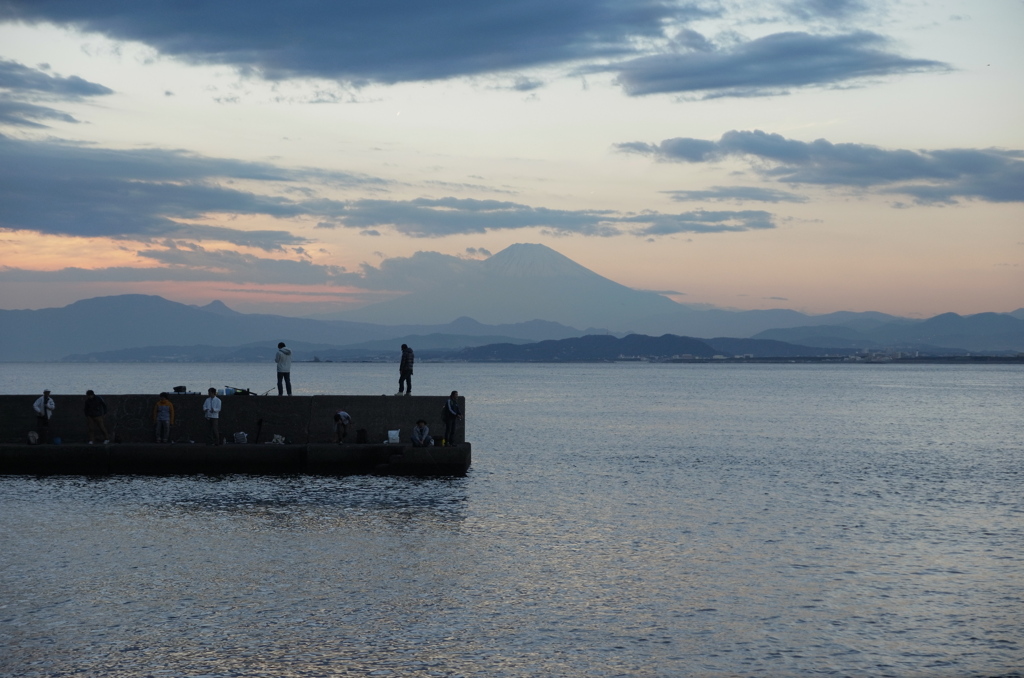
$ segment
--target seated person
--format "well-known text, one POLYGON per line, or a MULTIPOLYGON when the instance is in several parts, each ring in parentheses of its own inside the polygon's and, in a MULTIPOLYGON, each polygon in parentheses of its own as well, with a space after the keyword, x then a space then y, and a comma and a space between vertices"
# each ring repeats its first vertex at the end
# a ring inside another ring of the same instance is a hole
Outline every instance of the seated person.
POLYGON ((412 431, 411 440, 413 447, 426 447, 434 445, 434 440, 429 434, 429 429, 425 420, 421 420, 416 421, 416 425, 412 431))

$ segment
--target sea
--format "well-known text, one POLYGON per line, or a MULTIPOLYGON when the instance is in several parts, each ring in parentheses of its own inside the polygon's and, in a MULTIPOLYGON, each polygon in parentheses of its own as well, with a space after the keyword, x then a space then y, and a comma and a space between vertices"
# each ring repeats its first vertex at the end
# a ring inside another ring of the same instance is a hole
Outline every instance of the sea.
MULTIPOLYGON (((0 676, 221 677, 301 676, 684 677, 808 676, 985 677, 1024 676, 1024 369, 1020 365, 780 364, 416 364, 414 393, 466 395, 466 438, 473 443, 473 466, 464 478, 184 476, 162 477, 0 477, 0 676)), ((7 364, 0 365, 1 393, 157 393, 183 384, 193 391, 230 386, 264 393, 275 386, 274 364, 7 364)), ((392 394, 397 390, 398 364, 296 363, 291 376, 298 394, 392 394)))

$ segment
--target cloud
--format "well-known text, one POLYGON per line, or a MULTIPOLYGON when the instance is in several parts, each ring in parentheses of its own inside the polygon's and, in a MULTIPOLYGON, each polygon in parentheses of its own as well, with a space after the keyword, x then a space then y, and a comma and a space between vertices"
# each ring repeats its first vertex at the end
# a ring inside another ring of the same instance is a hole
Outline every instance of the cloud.
POLYGON ((80 122, 71 115, 53 108, 30 103, 18 100, 5 94, 0 93, 0 125, 4 124, 22 127, 39 128, 49 127, 38 121, 45 120, 59 120, 64 122, 75 123, 80 122))
POLYGON ((636 41, 660 38, 665 25, 710 14, 694 4, 648 0, 521 0, 514 2, 481 2, 477 0, 386 0, 360 3, 311 0, 286 6, 264 0, 220 0, 216 2, 93 2, 9 0, 0 5, 0 20, 53 23, 102 33, 114 39, 144 42, 166 55, 197 62, 230 65, 274 79, 320 77, 356 83, 368 81, 391 83, 505 71, 591 59, 608 59, 637 53, 636 41))
MULTIPOLYGON (((884 36, 868 31, 822 34, 784 32, 720 46, 688 25, 696 20, 719 19, 735 24, 721 3, 654 0, 522 0, 515 2, 388 0, 361 3, 309 0, 283 8, 276 2, 245 0, 181 3, 48 0, 8 0, 0 5, 0 21, 46 22, 101 33, 113 39, 143 42, 162 54, 194 63, 229 65, 246 74, 273 80, 322 78, 357 86, 371 82, 388 84, 490 74, 512 76, 512 89, 528 92, 542 86, 542 80, 522 72, 550 66, 572 66, 577 73, 613 72, 626 93, 635 96, 657 93, 703 93, 704 97, 769 95, 804 86, 825 86, 905 73, 946 69, 942 62, 899 56, 884 36)), ((795 0, 781 5, 790 18, 813 23, 845 23, 867 8, 862 0, 795 0)))
POLYGON ((304 257, 298 260, 262 257, 226 250, 209 250, 200 246, 178 247, 173 245, 165 249, 157 249, 139 252, 139 256, 162 264, 161 271, 194 275, 198 280, 228 280, 236 282, 248 282, 270 285, 279 284, 319 285, 337 284, 346 271, 342 267, 313 264, 304 257))
POLYGON ((536 90, 544 86, 544 81, 523 76, 519 76, 514 79, 512 84, 509 88, 515 91, 528 92, 536 90))
POLYGON ((77 76, 64 77, 50 74, 41 69, 31 68, 14 61, 0 59, 0 123, 22 127, 43 128, 48 127, 40 120, 58 120, 74 123, 79 121, 69 114, 36 102, 45 101, 76 101, 84 98, 112 94, 113 90, 101 85, 87 81, 77 76))
POLYGON ((42 70, 28 67, 14 61, 0 59, 0 88, 14 91, 44 94, 66 99, 112 94, 113 90, 99 84, 87 81, 77 76, 63 77, 49 74, 42 70))
POLYGON ((441 281, 471 274, 481 270, 481 261, 453 256, 431 251, 418 251, 410 257, 385 258, 377 267, 367 263, 362 263, 360 272, 351 272, 342 276, 338 279, 348 285, 374 291, 396 290, 409 291, 420 289, 428 285, 434 285, 441 281))
MULTIPOLYGON (((815 35, 802 32, 777 33, 722 49, 712 49, 703 43, 690 52, 652 54, 609 66, 605 69, 618 72, 617 81, 629 95, 636 96, 660 93, 705 93, 705 98, 728 96, 761 96, 782 93, 793 87, 833 85, 866 78, 925 71, 947 70, 949 66, 937 61, 905 58, 890 51, 886 37, 871 32, 859 31, 837 35, 815 35)), ((698 43, 693 35, 687 35, 686 46, 698 43)))
POLYGON ((196 245, 184 246, 169 243, 164 247, 138 251, 137 256, 161 265, 141 267, 111 267, 92 269, 69 267, 54 271, 27 270, 6 266, 0 267, 0 282, 200 282, 217 281, 239 283, 313 285, 338 285, 342 279, 359 279, 347 273, 343 267, 314 264, 304 258, 295 259, 262 257, 228 250, 215 250, 196 245))
POLYGON ((449 197, 438 199, 421 198, 407 201, 378 200, 372 199, 360 200, 349 203, 341 217, 344 227, 360 229, 388 226, 401 233, 416 237, 427 237, 540 227, 561 233, 575 233, 587 235, 613 235, 619 233, 607 223, 615 219, 615 213, 596 210, 567 211, 533 207, 511 202, 491 200, 459 199, 449 197))
POLYGON ((339 220, 346 228, 363 229, 374 227, 389 227, 412 237, 439 237, 460 234, 482 234, 490 231, 540 228, 553 235, 579 235, 605 237, 627 234, 651 236, 688 232, 695 233, 733 232, 774 227, 772 214, 762 211, 709 211, 699 210, 678 214, 665 214, 653 211, 646 211, 638 214, 617 212, 609 210, 553 210, 504 201, 448 198, 438 199, 421 198, 408 201, 374 200, 360 200, 349 203, 339 220))
POLYGON ((746 186, 727 187, 723 186, 718 186, 705 190, 688 190, 666 191, 674 201, 682 202, 705 201, 717 202, 722 201, 783 203, 781 202, 802 203, 809 201, 806 197, 786 191, 746 186))
POLYGON ((771 229, 775 227, 773 215, 768 212, 757 210, 733 211, 713 211, 698 210, 681 214, 668 214, 646 213, 624 220, 643 225, 635 233, 640 236, 662 236, 683 233, 708 233, 739 232, 752 230, 771 229))
POLYGON ((732 157, 752 160, 752 168, 765 178, 789 184, 813 184, 863 189, 874 188, 882 193, 912 196, 919 203, 953 203, 958 197, 993 202, 1024 202, 1024 151, 992 149, 889 150, 866 144, 842 143, 836 144, 823 139, 805 142, 761 131, 735 131, 726 132, 718 141, 683 138, 669 139, 656 144, 633 142, 616 145, 619 151, 649 155, 661 161, 696 163, 720 161, 732 157))
POLYGON ((156 149, 122 150, 95 148, 54 141, 29 141, 0 136, 0 225, 0 229, 33 231, 45 234, 87 237, 105 237, 153 242, 166 239, 228 242, 238 246, 274 251, 311 242, 286 230, 248 230, 198 222, 216 216, 267 216, 283 220, 304 218, 321 229, 343 227, 378 236, 385 228, 412 237, 436 237, 535 228, 549 234, 607 237, 625 234, 661 235, 684 232, 707 233, 769 228, 773 222, 770 213, 753 211, 713 212, 700 210, 678 214, 663 214, 652 211, 637 214, 603 210, 558 210, 507 201, 446 197, 405 200, 369 199, 338 201, 317 196, 314 183, 381 189, 387 182, 372 177, 310 169, 289 169, 270 164, 209 157, 179 151, 156 149))
POLYGON ((799 19, 810 21, 820 19, 837 20, 846 19, 869 10, 869 4, 863 0, 793 0, 792 2, 784 3, 783 8, 793 16, 799 19))
MULTIPOLYGON (((72 267, 51 271, 30 270, 0 265, 0 282, 58 282, 75 283, 98 282, 203 282, 216 281, 267 285, 282 284, 309 285, 338 285, 347 274, 343 267, 314 264, 305 259, 268 258, 226 250, 212 250, 197 245, 182 246, 170 242, 164 247, 140 251, 136 255, 160 265, 140 267, 111 267, 91 269, 72 267)), ((359 279, 350 275, 347 279, 359 279)))
POLYGON ((212 214, 263 215, 284 219, 307 216, 333 218, 344 210, 344 204, 311 196, 303 191, 294 191, 300 198, 260 194, 220 185, 223 180, 249 180, 269 186, 313 179, 337 185, 383 185, 381 179, 313 170, 291 170, 267 164, 205 157, 180 151, 96 149, 57 142, 23 141, 0 135, 0 155, 6 160, 0 164, 0 228, 63 235, 149 239, 168 237, 214 239, 270 250, 307 241, 286 231, 249 231, 184 223, 212 214))
POLYGON ((315 264, 300 255, 300 259, 264 257, 227 250, 206 248, 199 245, 165 244, 137 252, 138 256, 159 265, 152 266, 96 268, 69 267, 53 271, 29 270, 0 265, 0 282, 18 283, 35 282, 89 283, 106 282, 122 283, 139 282, 228 282, 237 284, 320 286, 356 288, 369 291, 411 291, 453 276, 471 274, 480 270, 481 261, 426 251, 416 252, 413 256, 384 259, 377 267, 364 262, 358 271, 347 271, 344 267, 315 264))

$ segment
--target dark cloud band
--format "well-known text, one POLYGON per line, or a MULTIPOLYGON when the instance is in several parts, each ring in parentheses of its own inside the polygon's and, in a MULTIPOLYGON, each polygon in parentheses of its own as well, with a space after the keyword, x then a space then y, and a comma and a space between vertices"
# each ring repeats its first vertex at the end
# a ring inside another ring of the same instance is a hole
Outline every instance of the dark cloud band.
MULTIPOLYGON (((358 2, 315 0, 284 6, 264 0, 229 0, 188 2, 131 2, 127 0, 8 0, 0 4, 0 21, 50 22, 105 34, 115 39, 144 42, 163 54, 196 63, 228 65, 271 80, 317 77, 355 84, 421 81, 495 73, 513 73, 531 68, 572 65, 582 72, 613 72, 627 95, 702 93, 703 97, 767 95, 797 87, 830 85, 864 78, 949 68, 938 61, 905 57, 894 52, 884 36, 866 30, 824 35, 792 30, 721 47, 688 26, 693 20, 723 17, 724 9, 711 3, 653 0, 523 0, 496 2, 473 0, 385 0, 358 2)), ((804 0, 787 4, 790 15, 807 21, 852 16, 864 8, 854 0, 831 2, 804 0)), ((512 87, 524 92, 538 88, 540 80, 518 75, 512 87)))
POLYGON ((946 65, 935 61, 905 58, 888 51, 885 37, 869 32, 859 32, 841 35, 816 35, 800 32, 788 32, 770 35, 726 49, 702 49, 685 53, 646 56, 615 66, 620 84, 631 95, 705 92, 707 97, 730 96, 757 96, 785 92, 788 88, 840 83, 861 78, 887 76, 900 73, 947 69, 946 65))
POLYGON ((694 163, 715 162, 731 157, 754 159, 753 169, 766 178, 790 184, 815 184, 863 189, 872 188, 883 193, 909 195, 921 203, 948 203, 964 198, 995 202, 1024 202, 1024 151, 992 149, 889 150, 866 144, 833 143, 823 139, 805 142, 756 130, 728 132, 716 141, 687 138, 668 139, 656 144, 632 142, 617 145, 620 151, 647 155, 662 161, 694 163))
POLYGON ((300 200, 224 187, 220 182, 227 179, 243 179, 266 183, 291 182, 313 178, 334 183, 378 185, 380 180, 339 173, 285 169, 266 164, 211 158, 182 152, 149 149, 132 151, 91 148, 53 142, 32 142, 0 136, 0 198, 0 228, 29 230, 52 234, 149 240, 167 237, 218 240, 270 250, 307 241, 286 231, 250 231, 185 223, 211 214, 264 215, 283 219, 341 213, 344 204, 320 198, 300 200))
POLYGON ((356 82, 371 81, 387 83, 435 79, 517 69, 587 59, 601 59, 634 54, 633 40, 660 37, 664 23, 708 14, 694 5, 656 0, 519 0, 512 2, 481 2, 477 0, 378 0, 353 2, 309 1, 288 5, 264 0, 219 0, 215 2, 134 2, 127 0, 8 0, 0 5, 0 20, 45 21, 100 32, 114 38, 144 42, 165 54, 199 62, 226 64, 259 71, 267 78, 320 77, 356 82))

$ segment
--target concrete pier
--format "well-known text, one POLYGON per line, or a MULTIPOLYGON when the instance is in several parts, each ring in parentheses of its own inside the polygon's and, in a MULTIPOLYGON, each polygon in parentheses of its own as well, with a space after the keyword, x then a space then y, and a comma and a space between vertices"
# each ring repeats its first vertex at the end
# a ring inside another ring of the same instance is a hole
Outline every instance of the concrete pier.
POLYGON ((334 444, 227 444, 223 445, 134 443, 88 445, 77 443, 54 445, 0 444, 0 475, 145 475, 224 474, 234 473, 268 475, 304 474, 315 475, 348 475, 363 474, 428 476, 443 475, 465 475, 471 463, 471 446, 467 442, 448 447, 415 448, 409 445, 393 444, 338 445, 334 444))
MULTIPOLYGON (((50 444, 28 445, 28 432, 36 429, 37 421, 32 406, 38 395, 0 396, 0 474, 235 473, 306 473, 329 474, 368 473, 431 475, 465 474, 471 462, 471 446, 464 441, 464 427, 460 421, 452 447, 439 447, 445 429, 440 412, 448 396, 273 396, 221 395, 222 409, 219 426, 222 445, 207 445, 207 424, 202 411, 205 394, 170 394, 176 412, 170 444, 155 444, 155 425, 151 416, 158 394, 101 395, 109 407, 105 420, 111 443, 89 445, 83 395, 51 394, 56 406, 49 428, 50 444), (418 419, 426 420, 438 446, 414 449, 409 443, 411 431, 418 419), (335 444, 334 412, 343 409, 353 417, 344 446, 335 444), (399 430, 399 444, 386 444, 389 431, 399 430), (235 433, 246 433, 246 444, 233 442, 235 433), (366 443, 356 444, 360 430, 365 431, 366 443), (278 436, 284 444, 268 444, 278 436)), ((460 397, 460 406, 465 414, 465 399, 460 397)))

